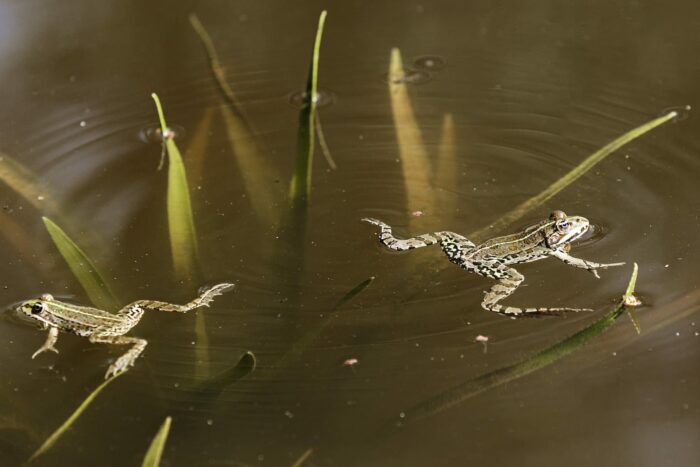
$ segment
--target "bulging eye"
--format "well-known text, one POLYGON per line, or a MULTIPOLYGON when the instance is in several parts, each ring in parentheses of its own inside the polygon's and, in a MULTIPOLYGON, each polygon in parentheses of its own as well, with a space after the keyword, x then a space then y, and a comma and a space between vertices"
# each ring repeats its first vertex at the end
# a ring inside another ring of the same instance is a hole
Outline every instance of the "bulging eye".
POLYGON ((42 302, 37 302, 32 306, 31 310, 32 314, 38 314, 42 312, 44 307, 42 302))
POLYGON ((569 224, 568 220, 561 220, 556 223, 556 225, 558 230, 562 232, 566 232, 570 227, 570 222, 569 224))

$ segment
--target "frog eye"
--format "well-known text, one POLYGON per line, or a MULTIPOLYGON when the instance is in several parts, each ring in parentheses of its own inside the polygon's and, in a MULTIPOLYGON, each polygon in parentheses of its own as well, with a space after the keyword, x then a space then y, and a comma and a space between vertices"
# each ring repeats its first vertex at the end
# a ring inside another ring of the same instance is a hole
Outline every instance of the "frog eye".
POLYGON ((564 219, 563 219, 556 222, 556 226, 559 231, 561 232, 565 232, 570 228, 570 224, 568 220, 564 219))
POLYGON ((37 302, 32 306, 31 310, 32 314, 38 314, 42 312, 44 307, 43 303, 39 302, 37 302))

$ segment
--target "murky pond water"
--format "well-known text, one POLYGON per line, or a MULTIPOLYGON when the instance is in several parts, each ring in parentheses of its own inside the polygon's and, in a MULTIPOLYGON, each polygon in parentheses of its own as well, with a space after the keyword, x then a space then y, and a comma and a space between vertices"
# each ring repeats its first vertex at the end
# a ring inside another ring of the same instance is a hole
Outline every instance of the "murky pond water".
MULTIPOLYGON (((689 1, 675 9, 636 2, 373 2, 357 1, 290 5, 286 2, 70 2, 0 2, 1 165, 15 160, 27 169, 34 200, 25 199, 7 180, 0 182, 0 301, 9 310, 20 301, 48 291, 60 299, 89 305, 91 301, 45 232, 42 215, 55 219, 100 267, 122 305, 141 298, 188 302, 201 285, 229 281, 237 287, 205 309, 184 316, 150 311, 130 334, 148 339, 149 345, 135 367, 108 386, 57 444, 35 462, 40 465, 138 465, 165 416, 174 417, 162 465, 343 465, 695 465, 700 454, 700 329, 698 275, 700 122, 694 114, 664 125, 619 150, 544 205, 498 234, 537 222, 556 209, 588 217, 598 234, 571 249, 574 255, 599 262, 628 262, 628 266, 601 271, 601 279, 552 259, 517 267, 527 281, 507 302, 514 305, 592 307, 596 312, 516 321, 480 309, 483 293, 493 282, 448 264, 436 246, 397 255, 377 245, 375 227, 360 222, 361 217, 379 217, 405 236, 440 230, 474 233, 539 192, 610 140, 674 107, 697 104, 699 7, 689 1), (532 355, 578 331, 607 312, 624 291, 634 261, 639 264, 640 336, 626 316, 587 346, 549 366, 386 434, 382 428, 431 396, 532 355), (166 206, 167 170, 159 171, 158 119, 149 94, 158 92, 185 159, 201 256, 201 270, 185 282, 173 275, 166 206), (311 202, 305 220, 290 221, 287 194, 296 159, 299 93, 303 90, 319 12, 328 8, 319 73, 324 98, 319 113, 336 171, 316 151, 311 202), (400 48, 407 74, 405 84, 423 141, 407 151, 424 151, 434 169, 444 148, 444 116, 454 124, 451 165, 440 174, 408 173, 408 186, 425 178, 436 198, 416 206, 406 188, 386 74, 392 47, 400 48), (250 126, 262 158, 243 161, 233 153, 230 108, 213 78, 206 54, 188 19, 195 12, 213 39, 224 71, 250 126), (234 366, 247 351, 256 355, 256 369, 213 391, 196 391, 197 384, 234 366), (359 284, 368 286, 339 307, 338 302, 359 284), (487 349, 475 338, 488 336, 487 349)), ((57 349, 30 359, 46 335, 7 312, 0 322, 0 465, 20 465, 102 380, 106 369, 122 350, 61 333, 57 349)))

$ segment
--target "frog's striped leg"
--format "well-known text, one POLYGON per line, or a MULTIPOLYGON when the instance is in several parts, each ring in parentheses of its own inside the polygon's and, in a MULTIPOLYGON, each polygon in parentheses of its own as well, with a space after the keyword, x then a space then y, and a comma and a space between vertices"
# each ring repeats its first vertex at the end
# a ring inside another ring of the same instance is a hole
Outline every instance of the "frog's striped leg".
POLYGON ((568 255, 564 250, 559 249, 555 249, 552 253, 555 257, 567 264, 576 267, 588 270, 594 274, 596 278, 600 278, 596 269, 606 269, 609 267, 621 266, 625 264, 625 262, 604 264, 588 261, 568 255))
POLYGON ((40 354, 46 351, 52 351, 56 353, 60 353, 54 346, 57 341, 58 337, 59 329, 54 326, 49 326, 47 338, 43 345, 33 354, 31 358, 33 359, 40 354))
POLYGON ((143 351, 147 345, 147 341, 141 338, 116 335, 110 335, 108 329, 102 333, 92 334, 89 339, 91 343, 102 343, 124 345, 133 344, 131 348, 117 359, 108 369, 105 375, 105 379, 118 375, 128 370, 134 363, 143 351))
MULTIPOLYGON (((527 317, 550 315, 560 315, 565 312, 594 311, 590 309, 566 308, 521 308, 509 306, 502 306, 499 302, 513 293, 524 280, 524 276, 512 268, 509 268, 499 263, 495 263, 481 265, 490 272, 484 275, 498 280, 486 294, 481 304, 484 309, 498 313, 512 318, 527 317)), ((481 272, 486 269, 480 269, 481 272)))
POLYGON ((466 238, 456 233, 445 231, 436 232, 417 236, 405 239, 399 239, 394 236, 391 227, 387 224, 376 219, 368 218, 363 218, 362 221, 376 225, 380 227, 379 240, 384 246, 396 251, 404 251, 423 247, 436 244, 445 241, 451 240, 457 242, 469 242, 466 238))
POLYGON ((141 300, 131 303, 120 310, 117 315, 121 317, 125 317, 131 320, 138 320, 143 312, 143 310, 155 310, 184 313, 203 306, 209 306, 215 297, 220 295, 227 291, 231 290, 235 285, 227 283, 221 283, 206 289, 196 298, 190 302, 183 305, 151 300, 141 300))

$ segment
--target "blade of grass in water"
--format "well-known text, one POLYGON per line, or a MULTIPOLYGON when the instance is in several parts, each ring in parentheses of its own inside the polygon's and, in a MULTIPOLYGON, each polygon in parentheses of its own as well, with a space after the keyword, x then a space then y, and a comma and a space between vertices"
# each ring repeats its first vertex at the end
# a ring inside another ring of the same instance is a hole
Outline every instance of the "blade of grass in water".
POLYGON ((626 298, 633 293, 636 284, 638 268, 636 262, 623 299, 617 304, 613 310, 579 332, 520 362, 485 374, 435 395, 402 412, 400 418, 384 427, 382 434, 389 434, 398 428, 412 422, 432 416, 443 411, 456 406, 481 393, 522 377, 554 363, 578 349, 608 329, 624 312, 626 308, 624 304, 626 298))
POLYGON ((453 216, 457 209, 457 194, 458 173, 454 121, 452 114, 446 114, 443 119, 439 145, 438 162, 436 173, 436 185, 440 188, 439 197, 439 210, 445 215, 453 216))
POLYGON ((648 122, 620 136, 592 154, 573 169, 536 196, 532 197, 498 219, 494 224, 472 233, 469 237, 478 239, 491 235, 518 220, 531 211, 539 207, 554 196, 567 187, 609 155, 626 144, 640 137, 655 128, 677 117, 678 111, 672 111, 648 122))
POLYGON ((397 138, 406 194, 407 212, 422 211, 433 212, 435 204, 434 193, 431 182, 432 172, 427 151, 412 107, 406 81, 406 75, 402 60, 401 52, 397 47, 391 50, 388 79, 389 92, 392 112, 397 138))
POLYGON ((58 250, 94 305, 100 308, 114 310, 118 308, 118 301, 113 294, 103 276, 89 257, 68 236, 61 228, 50 219, 43 217, 42 219, 47 230, 58 250))
POLYGON ((161 460, 163 451, 167 440, 172 420, 172 419, 169 415, 164 421, 155 437, 152 441, 142 463, 142 467, 159 467, 161 460))
POLYGON ((329 146, 326 141, 325 137, 321 123, 320 116, 320 112, 316 111, 315 114, 315 123, 318 142, 322 153, 325 159, 331 170, 337 170, 337 166, 331 155, 329 146))
POLYGON ((189 392, 199 393, 212 399, 217 397, 228 387, 237 381, 250 374, 255 370, 257 363, 255 356, 252 352, 245 352, 236 364, 213 377, 194 386, 189 392))
POLYGON ((212 131, 216 109, 212 107, 207 107, 204 112, 199 122, 192 133, 188 147, 184 151, 186 159, 186 167, 189 180, 195 186, 201 184, 204 178, 204 172, 207 150, 211 139, 212 131))
POLYGON ((167 208, 171 249, 175 276, 178 280, 189 282, 198 271, 198 248, 189 192, 185 170, 180 151, 172 138, 168 136, 169 132, 165 119, 160 101, 157 95, 153 92, 152 96, 157 109, 162 133, 168 156, 168 171, 167 208))
POLYGON ((295 172, 291 180, 289 196, 293 206, 306 205, 311 194, 312 166, 315 140, 314 136, 315 116, 317 96, 318 69, 321 41, 327 12, 325 10, 320 14, 311 60, 305 93, 299 115, 299 123, 297 148, 298 152, 295 172))
POLYGON ((91 393, 57 430, 56 429, 32 455, 27 462, 27 464, 31 462, 55 445, 55 444, 77 420, 99 394, 105 388, 115 379, 120 375, 115 375, 106 380, 91 393))
POLYGON ((293 467, 301 467, 311 455, 313 453, 313 449, 309 448, 290 466, 293 467))
POLYGON ((0 180, 14 191, 20 195, 30 204, 40 212, 49 213, 56 213, 56 207, 51 200, 52 198, 45 187, 36 181, 40 178, 29 170, 13 159, 4 153, 0 153, 0 180))
POLYGON ((376 277, 372 276, 362 282, 356 286, 347 293, 338 301, 329 314, 308 327, 306 331, 300 339, 295 342, 291 349, 276 362, 275 366, 279 367, 283 367, 289 362, 300 357, 303 353, 318 337, 337 314, 335 312, 354 298, 368 287, 376 277))

